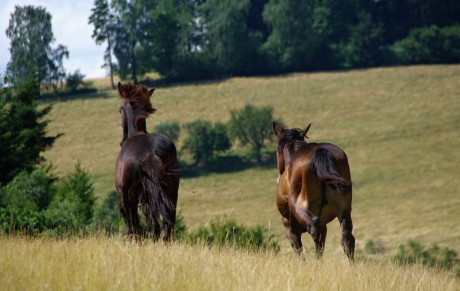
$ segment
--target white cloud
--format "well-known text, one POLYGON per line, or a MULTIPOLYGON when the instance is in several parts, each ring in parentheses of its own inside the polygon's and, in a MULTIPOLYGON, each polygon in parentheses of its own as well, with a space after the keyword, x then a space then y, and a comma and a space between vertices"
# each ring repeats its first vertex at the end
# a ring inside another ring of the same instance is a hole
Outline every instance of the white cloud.
POLYGON ((73 72, 78 69, 88 78, 101 77, 106 75, 105 70, 101 68, 103 62, 104 46, 97 46, 91 37, 93 29, 92 25, 88 24, 88 19, 94 4, 93 0, 78 1, 74 0, 1 0, 0 6, 0 74, 4 74, 10 55, 9 51, 10 41, 5 34, 10 18, 10 14, 14 12, 14 7, 17 5, 22 6, 27 5, 40 6, 45 7, 52 17, 52 25, 55 42, 50 46, 55 47, 59 44, 66 45, 70 53, 69 58, 64 61, 64 66, 68 72, 73 72))

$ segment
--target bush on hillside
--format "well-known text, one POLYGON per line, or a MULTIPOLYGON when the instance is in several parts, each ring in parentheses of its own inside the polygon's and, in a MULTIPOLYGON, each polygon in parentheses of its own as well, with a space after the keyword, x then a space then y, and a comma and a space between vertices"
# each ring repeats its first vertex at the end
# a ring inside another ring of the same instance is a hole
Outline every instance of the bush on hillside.
POLYGON ((259 161, 261 160, 261 151, 266 142, 271 141, 274 135, 272 131, 273 113, 273 108, 270 106, 260 107, 256 107, 252 105, 245 105, 242 109, 230 111, 231 117, 229 124, 229 131, 230 137, 234 140, 239 140, 242 146, 249 145, 251 149, 251 155, 259 161))
POLYGON ((153 132, 161 133, 165 135, 170 138, 173 142, 177 142, 179 136, 180 130, 180 126, 178 122, 176 121, 167 121, 169 122, 164 122, 159 124, 155 126, 153 132))
POLYGON ((194 231, 187 234, 186 239, 193 243, 202 243, 211 246, 227 246, 239 248, 245 248, 263 250, 271 250, 278 252, 279 250, 279 246, 272 236, 266 238, 263 226, 249 227, 236 223, 236 221, 229 219, 211 220, 209 227, 201 227, 194 231))
POLYGON ((206 163, 213 160, 217 152, 222 152, 230 149, 231 143, 227 133, 227 130, 225 125, 221 123, 217 123, 213 125, 210 121, 197 120, 183 125, 189 134, 184 143, 184 149, 188 150, 192 155, 197 165, 206 163))
POLYGON ((45 214, 48 221, 48 227, 52 230, 59 234, 69 232, 76 231, 89 225, 93 215, 93 207, 95 200, 93 192, 93 187, 88 173, 83 170, 79 164, 77 164, 75 171, 56 183, 56 191, 52 200, 45 214))
POLYGON ((29 233, 35 233, 43 231, 46 227, 46 221, 43 212, 48 206, 51 201, 53 193, 51 187, 52 179, 48 177, 45 170, 41 169, 37 169, 30 173, 24 171, 15 176, 13 180, 4 187, 0 188, 0 229, 8 233, 15 231, 19 231, 29 233))
POLYGON ((81 71, 77 69, 74 73, 70 73, 66 75, 66 87, 72 92, 74 92, 78 90, 78 88, 83 86, 84 84, 84 80, 83 82, 85 75, 79 72, 81 71))
POLYGON ((93 219, 92 218, 93 224, 97 229, 103 230, 111 234, 119 232, 123 223, 119 208, 119 201, 120 203, 119 195, 117 191, 111 191, 105 198, 100 205, 98 205, 95 207, 93 219))
POLYGON ((407 246, 403 245, 399 246, 396 253, 393 258, 396 263, 403 264, 420 264, 443 269, 451 270, 455 272, 457 276, 460 276, 460 261, 457 256, 457 254, 454 250, 447 248, 441 248, 434 243, 430 248, 427 249, 418 242, 411 240, 408 241, 407 246))

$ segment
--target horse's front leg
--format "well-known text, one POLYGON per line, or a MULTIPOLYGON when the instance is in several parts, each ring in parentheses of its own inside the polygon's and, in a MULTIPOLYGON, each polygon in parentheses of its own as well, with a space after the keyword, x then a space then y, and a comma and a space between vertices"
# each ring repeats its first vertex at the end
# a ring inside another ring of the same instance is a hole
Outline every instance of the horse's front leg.
POLYGON ((303 248, 301 240, 301 232, 294 229, 293 229, 291 224, 290 224, 289 220, 284 217, 282 217, 282 222, 285 228, 286 237, 287 237, 296 255, 302 256, 303 252, 303 248))

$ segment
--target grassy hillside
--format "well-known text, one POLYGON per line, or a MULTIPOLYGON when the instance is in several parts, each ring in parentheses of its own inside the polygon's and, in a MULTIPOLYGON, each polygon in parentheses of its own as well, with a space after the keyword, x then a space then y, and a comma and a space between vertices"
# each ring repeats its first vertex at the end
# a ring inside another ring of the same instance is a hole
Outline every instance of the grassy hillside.
MULTIPOLYGON (((266 78, 232 78, 228 80, 157 88, 151 100, 158 111, 147 121, 149 129, 161 122, 175 120, 183 124, 199 118, 212 121, 228 121, 230 109, 240 108, 248 103, 273 106, 275 117, 280 118, 290 127, 303 127, 313 122, 309 135, 312 141, 327 141, 337 144, 345 150, 349 157, 354 185, 353 209, 354 231, 358 247, 362 247, 365 241, 370 239, 379 240, 390 250, 412 238, 426 244, 435 243, 460 251, 460 225, 458 215, 460 200, 460 182, 458 175, 460 156, 460 65, 446 66, 420 66, 323 73, 297 74, 266 78)), ((120 104, 117 94, 98 81, 101 90, 96 94, 55 102, 50 116, 51 122, 48 128, 50 134, 61 133, 66 134, 57 140, 54 147, 43 155, 54 164, 57 175, 72 171, 77 160, 94 178, 96 195, 101 197, 113 189, 114 162, 118 154, 121 131, 118 111, 120 104)), ((290 252, 274 201, 276 165, 265 167, 247 167, 241 170, 181 179, 179 206, 188 226, 195 227, 216 217, 227 215, 246 225, 264 224, 276 234, 282 244, 282 255, 290 252)), ((338 222, 331 222, 325 252, 340 252, 338 222)), ((312 240, 303 239, 307 247, 313 248, 312 240)))
POLYGON ((14 237, 7 237, 0 235, 0 247, 4 250, 15 250, 3 252, 0 256, 0 284, 3 290, 182 290, 447 290, 458 290, 459 280, 450 274, 419 266, 399 266, 387 261, 349 264, 345 257, 335 252, 328 252, 319 262, 308 254, 304 262, 290 255, 281 256, 268 253, 259 253, 239 251, 227 248, 219 249, 210 249, 205 247, 176 244, 169 245, 148 243, 144 244, 126 242, 118 237, 111 238, 91 237, 83 239, 75 238, 63 240, 39 239, 29 239, 14 237))

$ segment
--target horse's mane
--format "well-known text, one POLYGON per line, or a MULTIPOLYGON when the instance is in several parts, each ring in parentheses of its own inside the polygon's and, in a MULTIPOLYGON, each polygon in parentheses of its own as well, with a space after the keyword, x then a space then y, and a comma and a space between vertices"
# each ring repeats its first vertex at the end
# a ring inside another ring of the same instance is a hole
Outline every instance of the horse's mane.
POLYGON ((137 116, 147 117, 151 114, 155 112, 156 110, 152 105, 150 101, 150 96, 148 88, 142 85, 137 85, 131 83, 123 84, 123 90, 119 93, 121 98, 127 100, 130 104, 133 110, 134 115, 137 116))
POLYGON ((283 151, 283 150, 287 145, 289 150, 293 149, 295 150, 297 146, 306 143, 304 137, 303 131, 302 130, 297 128, 292 128, 294 129, 288 129, 283 131, 279 139, 277 150, 279 152, 283 151))

